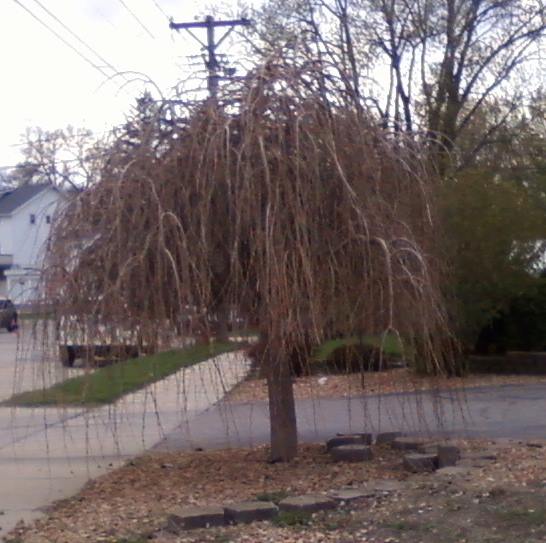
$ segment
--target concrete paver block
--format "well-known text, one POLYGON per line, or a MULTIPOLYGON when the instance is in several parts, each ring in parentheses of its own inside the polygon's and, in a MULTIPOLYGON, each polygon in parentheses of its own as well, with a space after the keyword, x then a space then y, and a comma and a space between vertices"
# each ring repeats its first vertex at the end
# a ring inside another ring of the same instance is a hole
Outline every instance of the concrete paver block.
POLYGON ((372 449, 367 445, 358 445, 354 444, 352 445, 343 445, 335 447, 330 450, 330 455, 335 461, 352 462, 370 461, 373 457, 372 449))
POLYGON ((329 439, 326 443, 327 450, 329 451, 333 448, 345 445, 361 444, 362 445, 370 445, 372 442, 372 434, 366 433, 357 433, 355 434, 339 434, 334 438, 329 439))
POLYGON ((442 468, 450 466, 455 466, 461 457, 461 452, 458 446, 450 445, 438 445, 437 449, 438 459, 438 464, 439 468, 442 468))
POLYGON ((364 488, 357 488, 353 489, 345 489, 335 490, 328 492, 328 496, 333 499, 339 502, 348 502, 374 496, 376 493, 370 489, 364 488))
POLYGON ((437 469, 438 465, 438 455, 428 454, 415 453, 413 454, 408 454, 404 456, 403 464, 405 469, 416 473, 425 472, 431 472, 437 469))
POLYGON ((394 480, 378 480, 380 481, 375 481, 368 483, 368 487, 378 492, 385 493, 395 492, 403 490, 405 486, 403 482, 394 480))
POLYGON ((403 436, 404 435, 400 432, 381 432, 383 433, 378 433, 376 436, 376 445, 390 444, 396 439, 403 436))
POLYGON ((257 521, 261 521, 270 520, 278 515, 278 508, 273 502, 257 501, 249 501, 230 505, 224 507, 226 523, 249 523, 257 521))
POLYGON ((406 451, 410 450, 417 451, 431 444, 431 440, 429 439, 417 437, 398 437, 391 442, 391 447, 397 450, 402 450, 406 451))
POLYGON ((465 452, 462 456, 462 460, 476 460, 493 461, 497 460, 497 453, 494 451, 485 450, 483 451, 469 452, 465 452))
POLYGON ((185 530, 218 526, 225 525, 225 516, 223 507, 188 507, 178 509, 170 513, 167 522, 167 529, 175 534, 185 530))
POLYGON ((280 510, 283 511, 309 513, 318 512, 316 511, 336 509, 338 503, 333 499, 323 495, 317 494, 309 494, 286 498, 279 503, 280 510))
POLYGON ((466 476, 472 474, 472 469, 468 467, 460 466, 449 466, 447 467, 443 467, 437 470, 435 473, 440 476, 451 477, 466 476))

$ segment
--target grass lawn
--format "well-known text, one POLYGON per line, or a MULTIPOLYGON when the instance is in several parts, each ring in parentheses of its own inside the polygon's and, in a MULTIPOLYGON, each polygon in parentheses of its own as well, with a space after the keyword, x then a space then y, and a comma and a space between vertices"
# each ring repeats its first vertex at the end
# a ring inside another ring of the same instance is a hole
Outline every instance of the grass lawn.
POLYGON ((53 320, 54 314, 51 312, 43 311, 45 312, 36 312, 18 311, 18 320, 29 321, 49 320, 49 319, 53 320))
POLYGON ((314 355, 314 359, 319 362, 326 361, 337 349, 341 348, 361 345, 381 349, 385 355, 397 357, 403 355, 403 348, 399 338, 394 334, 387 334, 384 339, 380 336, 370 335, 359 337, 354 336, 345 338, 339 338, 326 341, 317 348, 314 355))
POLYGON ((0 404, 6 406, 33 407, 38 406, 80 406, 84 405, 88 406, 106 404, 113 402, 124 395, 142 388, 149 384, 160 380, 176 372, 183 367, 187 367, 223 353, 233 351, 239 348, 242 344, 230 342, 214 342, 216 343, 195 345, 184 349, 168 351, 135 359, 131 359, 98 369, 91 373, 66 380, 45 389, 24 392, 16 394, 0 404))

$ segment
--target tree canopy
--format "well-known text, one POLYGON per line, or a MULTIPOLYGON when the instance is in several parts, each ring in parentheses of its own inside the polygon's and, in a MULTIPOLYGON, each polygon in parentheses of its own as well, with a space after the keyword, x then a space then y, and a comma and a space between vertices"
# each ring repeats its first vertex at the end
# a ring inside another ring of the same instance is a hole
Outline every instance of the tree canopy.
POLYGON ((136 328, 150 341, 164 325, 174 327, 190 338, 209 330, 221 306, 257 325, 265 344, 261 358, 269 382, 273 457, 289 460, 295 453, 295 418, 289 359, 291 353, 335 336, 399 334, 407 348, 418 349, 423 366, 432 372, 451 370, 453 345, 442 290, 442 270, 437 257, 436 176, 421 145, 410 139, 393 138, 351 103, 338 101, 328 106, 307 85, 317 74, 297 69, 280 58, 253 72, 240 87, 230 89, 228 109, 209 102, 188 111, 185 123, 165 141, 159 155, 150 137, 132 148, 114 146, 98 181, 68 207, 54 229, 45 286, 60 315, 85 320, 90 313, 101 324, 136 328))

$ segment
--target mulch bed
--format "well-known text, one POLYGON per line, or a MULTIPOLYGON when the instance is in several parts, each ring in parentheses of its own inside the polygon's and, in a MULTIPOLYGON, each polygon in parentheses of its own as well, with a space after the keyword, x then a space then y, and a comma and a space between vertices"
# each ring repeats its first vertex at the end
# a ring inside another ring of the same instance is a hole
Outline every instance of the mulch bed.
MULTIPOLYGON (((380 394, 398 392, 409 392, 427 390, 444 390, 515 384, 534 384, 538 382, 546 382, 546 376, 508 375, 499 375, 479 374, 462 377, 419 377, 407 369, 394 369, 389 371, 377 372, 368 372, 362 375, 356 374, 330 374, 302 377, 294 379, 294 392, 297 399, 329 398, 354 396, 366 394, 380 394)), ((237 385, 226 397, 233 402, 267 401, 268 397, 266 384, 264 379, 251 378, 237 385)))
POLYGON ((497 460, 471 470, 471 477, 450 481, 435 474, 409 475, 401 469, 400 454, 387 447, 376 447, 374 461, 354 464, 334 463, 326 453, 323 445, 304 445, 297 459, 289 464, 267 464, 265 448, 183 453, 157 453, 141 456, 126 465, 87 484, 81 493, 52 507, 47 517, 27 526, 20 526, 9 535, 13 539, 25 543, 107 541, 114 543, 173 542, 310 542, 374 542, 421 541, 425 543, 439 541, 496 541, 492 519, 510 536, 503 541, 542 541, 541 502, 546 507, 546 448, 508 442, 494 445, 485 441, 460 442, 464 449, 479 450, 494 447, 497 452, 497 460), (312 519, 286 519, 276 523, 262 522, 249 525, 190 531, 184 536, 175 536, 163 530, 168 512, 178 505, 210 505, 254 499, 259 496, 265 499, 310 492, 321 492, 383 479, 403 480, 404 491, 397 493, 372 497, 345 510, 318 514, 312 519), (449 519, 461 523, 461 529, 444 532, 449 519), (478 525, 480 538, 470 536, 478 525), (453 534, 461 532, 459 539, 450 539, 453 534))

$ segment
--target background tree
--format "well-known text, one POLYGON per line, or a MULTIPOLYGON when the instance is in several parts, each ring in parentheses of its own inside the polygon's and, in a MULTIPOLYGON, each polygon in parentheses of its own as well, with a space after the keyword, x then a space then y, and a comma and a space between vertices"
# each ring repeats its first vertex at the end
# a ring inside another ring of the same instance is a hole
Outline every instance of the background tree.
POLYGON ((27 129, 23 151, 24 159, 9 173, 8 182, 13 185, 36 184, 48 183, 59 188, 80 190, 89 185, 95 180, 103 157, 102 146, 96 139, 91 131, 86 129, 78 129, 70 127, 50 131, 39 128, 27 129))
POLYGON ((459 173, 458 177, 444 184, 444 198, 447 239, 447 249, 453 263, 454 291, 462 337, 467 347, 471 348, 476 342, 481 330, 509 307, 513 300, 530 288, 534 281, 533 270, 539 264, 546 253, 546 215, 543 204, 535 192, 520 183, 513 177, 503 176, 493 169, 481 168, 459 173))
MULTIPOLYGON (((282 46, 303 62, 311 62, 321 69, 324 88, 333 93, 346 93, 362 106, 373 108, 384 125, 403 132, 425 132, 436 144, 436 151, 441 154, 457 149, 459 165, 472 164, 477 152, 494 140, 496 131, 503 125, 507 118, 540 84, 540 51, 546 29, 546 8, 542 0, 418 0, 411 2, 403 0, 271 0, 251 15, 258 21, 253 51, 263 55, 282 46), (502 113, 482 124, 479 132, 467 130, 483 109, 494 104, 502 109, 502 113), (455 145, 462 139, 466 140, 464 145, 455 145)), ((443 168, 449 167, 443 158, 443 168)))

